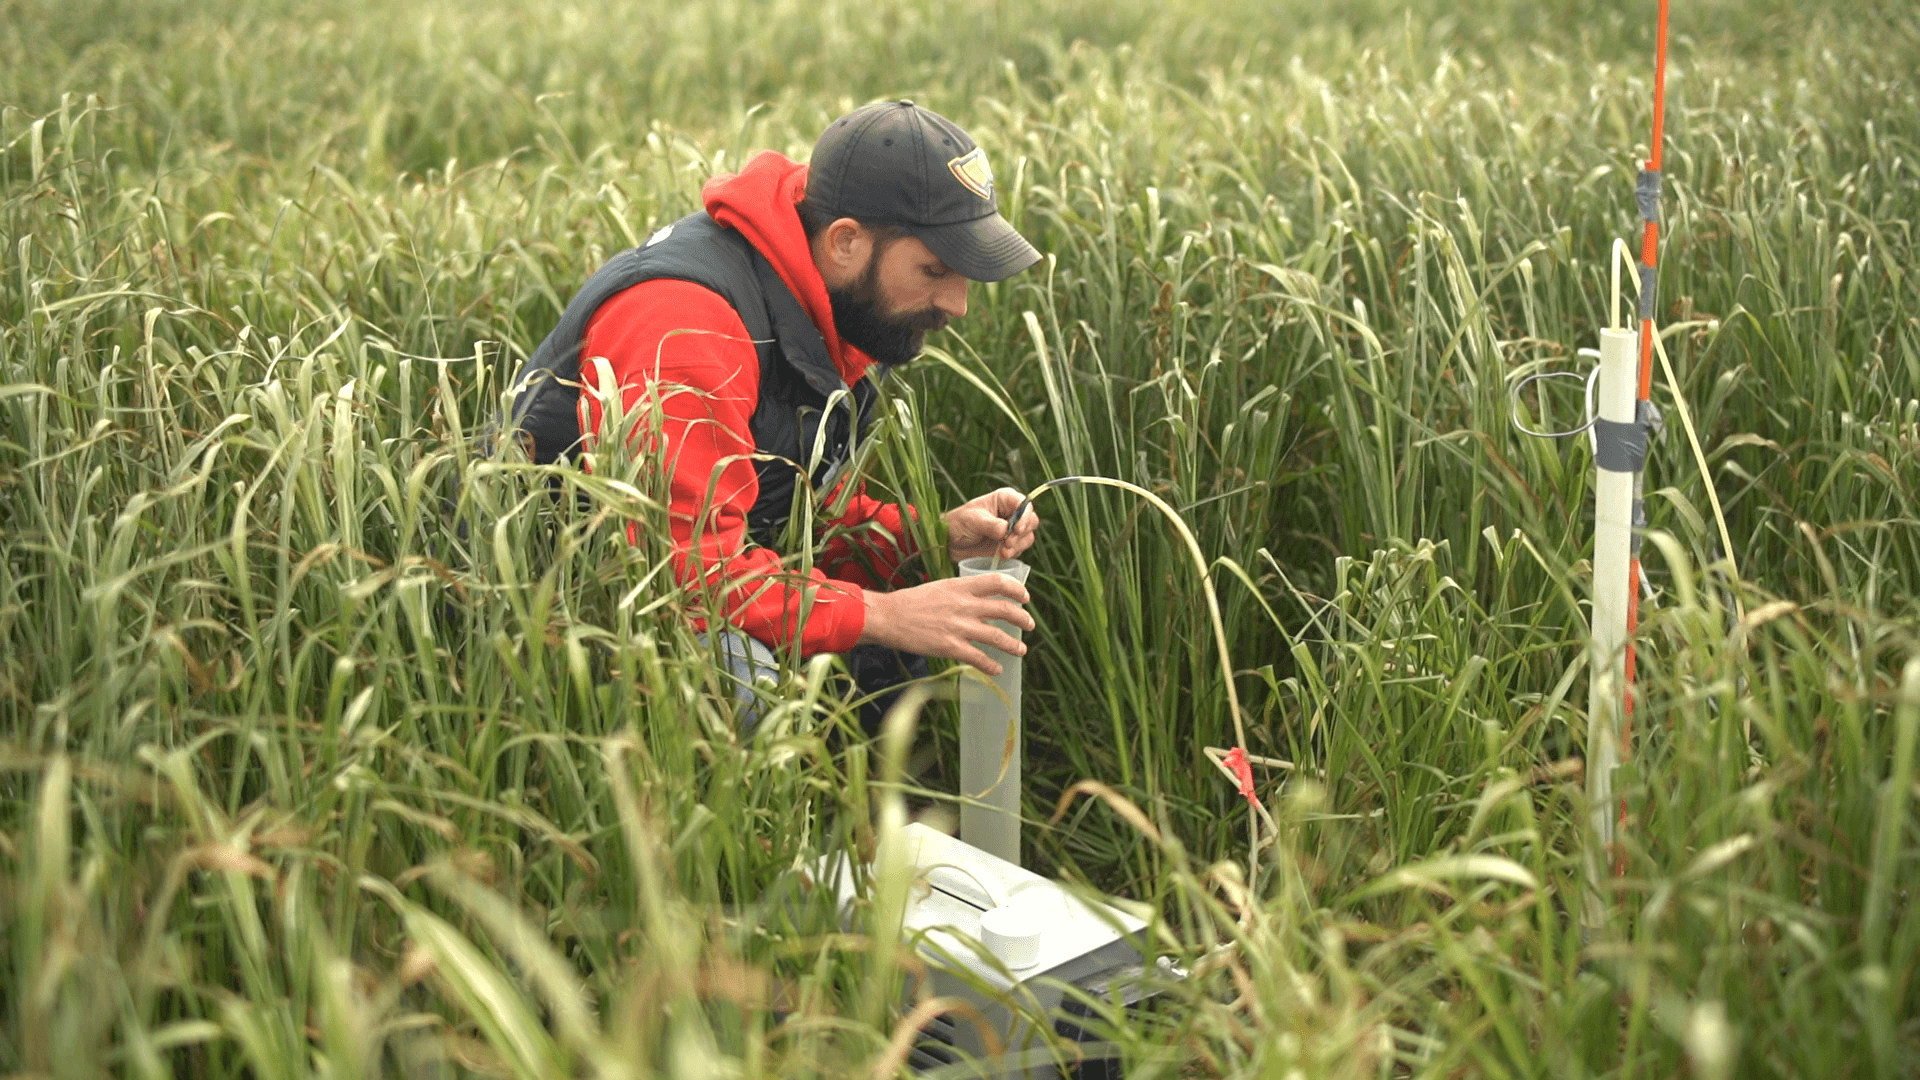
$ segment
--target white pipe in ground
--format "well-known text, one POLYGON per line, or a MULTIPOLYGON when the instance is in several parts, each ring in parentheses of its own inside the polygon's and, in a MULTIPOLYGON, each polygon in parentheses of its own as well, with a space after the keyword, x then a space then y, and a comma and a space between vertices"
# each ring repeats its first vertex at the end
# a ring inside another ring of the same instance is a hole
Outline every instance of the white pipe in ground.
MULTIPOLYGON (((964 800, 960 812, 960 840, 1015 865, 1020 865, 1020 797, 1022 789, 1021 658, 977 642, 984 653, 1002 665, 1002 674, 989 680, 976 671, 965 672, 960 683, 960 789, 964 800)), ((993 568, 993 560, 985 557, 964 560, 958 565, 961 577, 1001 572, 1024 585, 1031 567, 1017 560, 1003 559, 993 568)), ((1020 640, 1023 634, 1019 628, 995 619, 992 624, 1020 640)))
MULTIPOLYGON (((1626 690, 1624 664, 1630 583, 1634 488, 1638 472, 1596 467, 1595 498, 1596 503, 1591 636, 1587 788, 1593 827, 1601 848, 1590 857, 1589 872, 1596 884, 1604 870, 1605 849, 1614 838, 1612 774, 1618 762, 1619 734, 1626 690)), ((1624 425, 1635 422, 1638 366, 1635 333, 1622 329, 1602 329, 1600 369, 1597 391, 1599 419, 1624 425)))

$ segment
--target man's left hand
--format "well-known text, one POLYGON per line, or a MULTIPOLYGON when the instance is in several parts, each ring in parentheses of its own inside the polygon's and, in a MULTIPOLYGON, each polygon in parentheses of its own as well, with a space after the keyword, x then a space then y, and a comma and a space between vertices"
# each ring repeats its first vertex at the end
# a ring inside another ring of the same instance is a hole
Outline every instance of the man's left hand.
POLYGON ((956 562, 968 558, 998 555, 1002 558, 1015 558, 1033 544, 1040 520, 1030 504, 1009 533, 1007 519, 1018 507, 1024 497, 1023 493, 1010 487, 1004 487, 969 501, 943 515, 949 531, 949 553, 956 562))

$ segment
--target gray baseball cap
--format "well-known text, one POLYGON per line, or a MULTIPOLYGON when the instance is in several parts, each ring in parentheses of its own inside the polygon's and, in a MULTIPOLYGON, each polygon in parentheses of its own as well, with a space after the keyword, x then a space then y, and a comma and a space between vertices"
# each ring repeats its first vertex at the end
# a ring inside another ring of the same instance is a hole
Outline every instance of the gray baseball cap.
POLYGON ((871 224, 897 225, 908 230, 953 269, 976 281, 998 281, 1025 269, 1040 259, 1040 253, 998 213, 993 175, 984 151, 957 125, 907 99, 864 106, 831 123, 812 150, 806 197, 819 208, 871 224))

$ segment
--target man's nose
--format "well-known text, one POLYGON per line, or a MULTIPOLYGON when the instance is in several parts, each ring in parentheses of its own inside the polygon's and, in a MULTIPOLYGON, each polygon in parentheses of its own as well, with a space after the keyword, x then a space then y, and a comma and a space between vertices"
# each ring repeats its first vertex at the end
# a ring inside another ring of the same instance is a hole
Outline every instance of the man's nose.
POLYGON ((936 307, 950 319, 956 319, 966 315, 968 308, 968 294, 970 282, 965 278, 955 274, 938 289, 934 299, 936 307))

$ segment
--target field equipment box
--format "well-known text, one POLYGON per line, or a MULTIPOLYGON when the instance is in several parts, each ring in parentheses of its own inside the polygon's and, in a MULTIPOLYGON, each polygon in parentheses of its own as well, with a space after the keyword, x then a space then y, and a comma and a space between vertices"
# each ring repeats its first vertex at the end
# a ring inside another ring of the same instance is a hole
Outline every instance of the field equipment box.
MULTIPOLYGON (((902 830, 915 879, 904 912, 902 934, 929 968, 932 994, 971 1002, 982 1020, 947 1013, 926 1024, 908 1062, 917 1074, 930 1080, 956 1080, 960 1077, 1102 1080, 1120 1077, 1118 1058, 1084 1029, 1090 1010, 1063 992, 1070 985, 1102 999, 1118 990, 1123 1005, 1139 1002, 1144 919, 1105 903, 1084 901, 1052 881, 916 822, 902 830), (1081 1050, 1078 1060, 1061 1063, 1031 1020, 1035 1016, 1047 1016, 1055 1032, 1081 1050), (992 1057, 983 1025, 996 1035, 1003 1052, 992 1057)), ((856 898, 853 875, 844 870, 836 876, 843 910, 856 898)))

